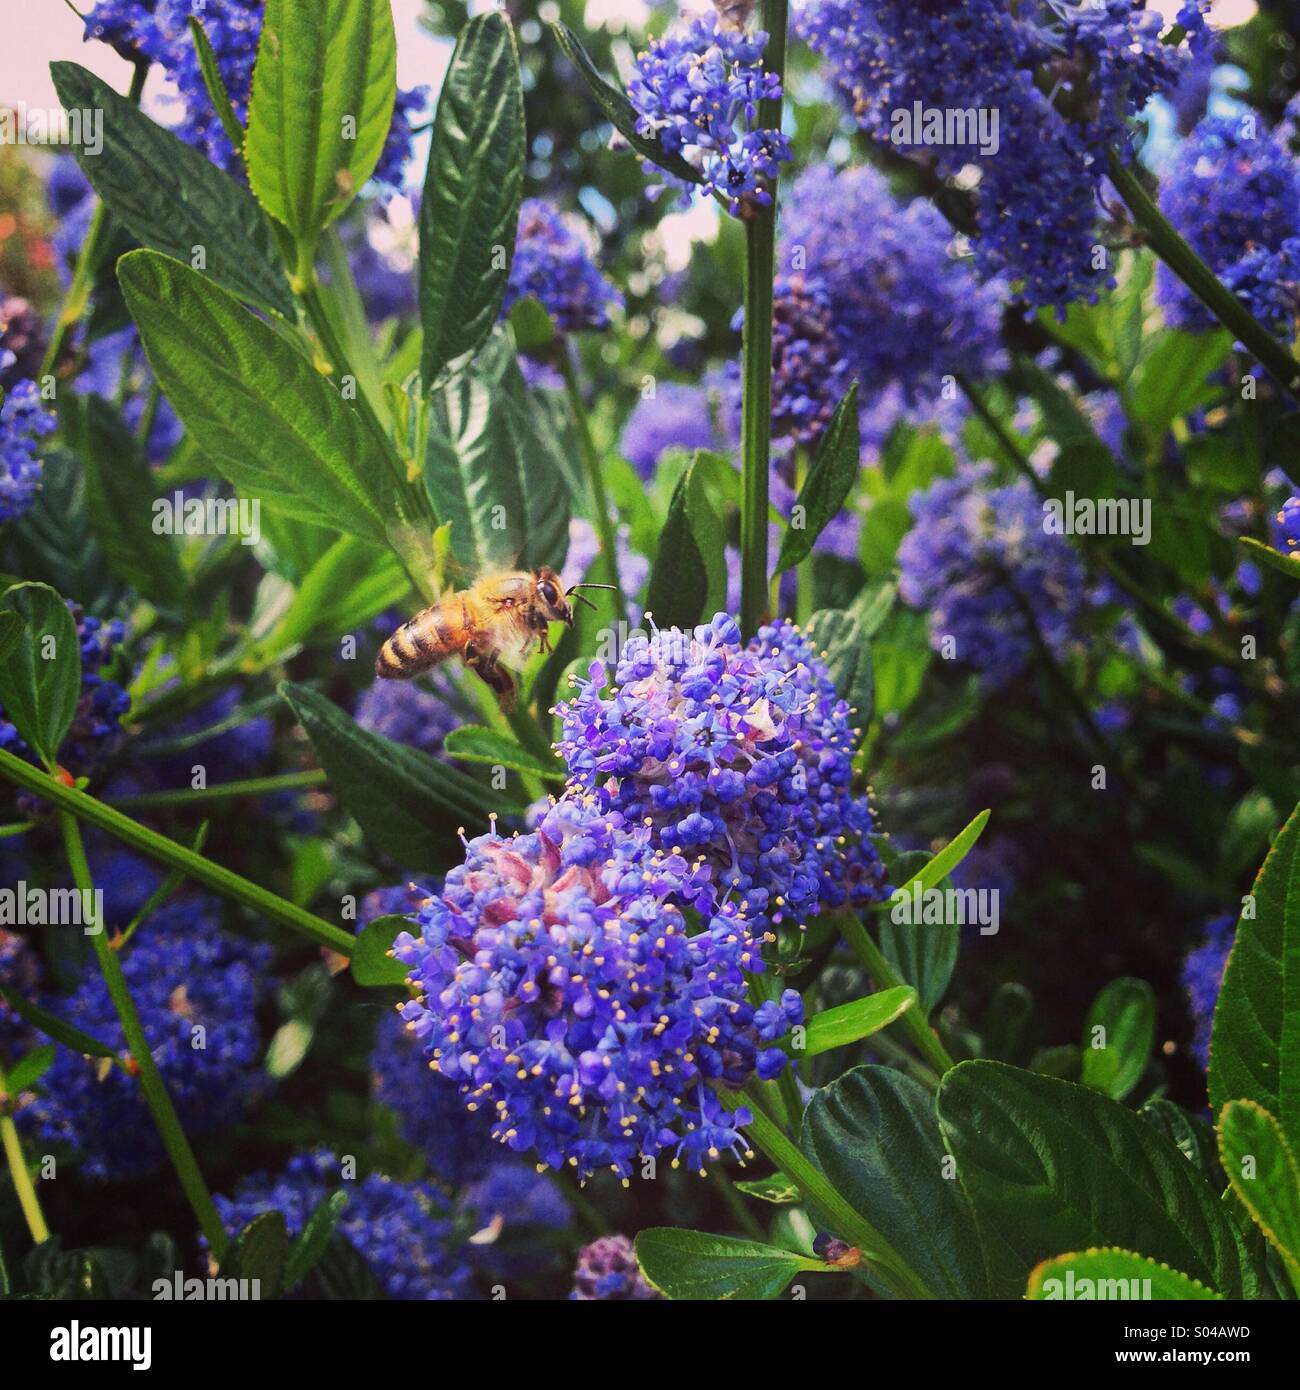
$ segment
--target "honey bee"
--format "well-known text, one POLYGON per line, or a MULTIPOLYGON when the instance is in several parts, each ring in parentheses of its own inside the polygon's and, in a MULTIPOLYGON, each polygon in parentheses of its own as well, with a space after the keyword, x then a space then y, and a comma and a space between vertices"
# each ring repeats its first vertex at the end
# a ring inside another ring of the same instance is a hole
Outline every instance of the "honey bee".
POLYGON ((585 588, 612 589, 612 584, 577 583, 565 591, 555 570, 544 566, 530 571, 508 571, 484 576, 467 589, 454 591, 410 619, 385 642, 376 659, 376 676, 386 679, 409 679, 456 657, 488 684, 505 710, 514 706, 516 682, 506 663, 520 666, 536 647, 549 652, 548 625, 556 620, 571 628, 575 620, 570 596, 592 608, 596 606, 577 591, 585 588))

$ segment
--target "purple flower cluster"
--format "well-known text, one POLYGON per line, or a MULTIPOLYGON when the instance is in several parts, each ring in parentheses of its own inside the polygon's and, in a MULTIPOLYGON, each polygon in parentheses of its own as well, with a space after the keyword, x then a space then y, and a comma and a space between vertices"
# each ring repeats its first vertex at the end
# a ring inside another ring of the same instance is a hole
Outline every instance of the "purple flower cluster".
POLYGON ((432 679, 437 693, 424 689, 410 681, 376 681, 361 694, 357 702, 356 718, 361 727, 382 736, 434 755, 440 754, 445 736, 462 721, 453 703, 454 688, 445 675, 435 675, 432 679))
POLYGON ((851 369, 836 327, 836 318, 827 286, 817 278, 798 274, 777 277, 774 287, 773 321, 772 436, 812 448, 818 443, 851 379, 851 369))
POLYGON ((662 1297, 644 1278, 637 1264, 632 1243, 626 1235, 617 1234, 601 1237, 580 1250, 574 1274, 574 1286, 569 1299, 580 1301, 611 1300, 650 1300, 662 1297))
POLYGON ((1213 1017, 1225 969, 1235 936, 1236 919, 1229 914, 1209 920, 1206 924, 1204 941, 1187 955, 1183 964, 1182 980, 1188 999, 1194 1027, 1191 1049, 1203 1068, 1208 1066, 1213 1017))
MULTIPOLYGON (((1133 0, 1110 0, 1097 4, 1015 4, 1010 0, 948 0, 924 5, 908 0, 808 0, 797 17, 797 29, 821 56, 857 122, 870 134, 901 149, 936 155, 938 172, 948 177, 973 164, 981 174, 975 191, 976 249, 982 270, 1019 281, 1028 302, 1063 308, 1081 295, 1092 299, 1109 281, 1109 271, 1094 260, 1101 183, 1109 145, 1128 151, 1126 123, 1155 94, 1174 88, 1188 48, 1161 43, 1161 18, 1133 0), (943 125, 944 113, 969 110, 999 113, 997 139, 980 141, 943 125), (925 128, 926 113, 938 114, 940 130, 925 128)), ((1188 5, 1185 18, 1199 44, 1203 29, 1199 5, 1188 5)))
POLYGON ((716 449, 719 443, 708 392, 704 387, 669 381, 656 383, 654 395, 641 398, 627 417, 620 440, 620 452, 645 480, 653 477, 663 454, 672 447, 690 452, 699 449, 716 449))
POLYGON ((519 299, 532 296, 543 305, 562 334, 588 330, 609 327, 609 308, 622 305, 622 295, 601 273, 593 258, 592 240, 584 224, 574 217, 567 216, 541 198, 525 199, 520 209, 517 237, 502 313, 506 314, 519 299))
POLYGON ((36 385, 31 380, 22 380, 5 392, 0 409, 0 526, 24 514, 32 505, 40 483, 42 467, 38 454, 40 440, 56 428, 56 416, 42 403, 36 385))
MULTIPOLYGON (((1258 116, 1241 118, 1207 117, 1186 140, 1161 191, 1161 209, 1208 264, 1257 315, 1274 327, 1293 329, 1300 301, 1298 262, 1300 250, 1300 170, 1280 134, 1257 129, 1258 116)), ((1162 265, 1157 276, 1158 298, 1173 326, 1202 331, 1214 322, 1198 299, 1162 265)))
POLYGON ((283 1213, 290 1238, 298 1237, 314 1210, 337 1190, 345 1190, 349 1197, 335 1231, 360 1254, 388 1298, 396 1300, 439 1300, 466 1297, 471 1291, 471 1274, 466 1252, 457 1238, 448 1199, 430 1184, 400 1182, 372 1173, 360 1180, 342 1178, 343 1167, 336 1155, 321 1150, 292 1157, 281 1175, 258 1173, 243 1180, 232 1197, 213 1196, 224 1227, 232 1237, 257 1216, 273 1210, 283 1213))
POLYGON ((706 195, 723 194, 733 215, 739 215, 744 203, 770 204, 771 196, 764 184, 775 177, 780 163, 791 158, 788 139, 779 131, 757 127, 759 101, 781 96, 780 77, 764 69, 762 59, 769 37, 766 32, 726 28, 713 13, 683 18, 637 56, 635 72, 627 93, 637 115, 638 134, 657 139, 668 153, 681 156, 702 174, 702 185, 684 184, 688 194, 697 187, 706 195))
MULTIPOLYGON (((265 1077, 258 1064, 259 1043, 255 1012, 271 950, 222 931, 220 903, 202 894, 176 899, 148 917, 121 956, 122 969, 153 1057, 188 1136, 216 1133, 240 1122, 248 1105, 264 1089, 265 1077)), ((97 1179, 115 1179, 147 1172, 163 1161, 164 1152, 136 1079, 109 1061, 60 1048, 33 1101, 19 1112, 19 1121, 45 1143, 67 1144, 78 1152, 84 1172, 97 1179)), ((102 975, 92 970, 70 996, 47 998, 44 1004, 60 1017, 119 1051, 126 1046, 122 1029, 102 975)))
POLYGON ((1282 505, 1273 517, 1271 528, 1273 545, 1280 552, 1289 556, 1300 556, 1300 496, 1291 496, 1282 505))
POLYGON ((914 525, 899 547, 900 594, 909 605, 927 611, 931 646, 940 651, 948 637, 954 642, 956 658, 979 671, 990 687, 1000 685, 1023 672, 1036 648, 1035 633, 1058 658, 1077 636, 1079 620, 1087 601, 1084 567, 1066 537, 1045 531, 1042 504, 1027 480, 996 487, 991 463, 963 464, 954 477, 940 479, 910 501, 914 525))
MULTIPOLYGON (((99 0, 85 16, 85 38, 102 40, 127 55, 140 55, 159 65, 175 86, 184 109, 181 118, 172 127, 181 139, 203 150, 215 163, 233 169, 236 155, 210 101, 186 22, 192 15, 198 19, 207 36, 228 95, 240 121, 246 121, 264 6, 261 0, 208 0, 199 8, 189 0, 99 0)), ((412 118, 427 102, 425 88, 397 94, 389 136, 373 177, 377 183, 392 190, 400 186, 413 139, 412 118)))

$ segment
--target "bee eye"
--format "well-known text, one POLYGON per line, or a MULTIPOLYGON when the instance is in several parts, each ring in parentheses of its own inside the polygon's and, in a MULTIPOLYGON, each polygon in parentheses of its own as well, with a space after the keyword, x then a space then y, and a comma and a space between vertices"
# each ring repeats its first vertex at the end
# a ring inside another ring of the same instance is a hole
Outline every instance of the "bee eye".
POLYGON ((548 581, 542 581, 538 587, 539 594, 544 602, 553 607, 558 606, 559 600, 559 595, 557 590, 553 584, 548 581))

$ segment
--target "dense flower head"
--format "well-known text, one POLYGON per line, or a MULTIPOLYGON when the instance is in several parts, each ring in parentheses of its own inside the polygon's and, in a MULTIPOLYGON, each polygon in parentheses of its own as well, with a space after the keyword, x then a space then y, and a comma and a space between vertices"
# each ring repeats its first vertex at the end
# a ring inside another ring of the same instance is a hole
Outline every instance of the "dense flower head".
MULTIPOLYGON (((199 894, 177 898, 148 917, 121 954, 121 966, 151 1052, 187 1135, 216 1133, 240 1122, 247 1108, 265 1087, 255 1013, 271 949, 224 932, 219 901, 199 894)), ((67 1144, 78 1152, 83 1170, 94 1178, 113 1179, 147 1172, 161 1164, 165 1155, 136 1077, 109 1061, 60 1048, 32 1103, 20 1111, 20 1120, 45 1142, 67 1144)), ((42 1000, 53 1013, 120 1052, 126 1047, 121 1025, 101 973, 92 969, 71 995, 42 1000)))
POLYGON ((292 1156, 282 1174, 257 1173, 243 1180, 231 1198, 217 1193, 213 1198, 225 1229, 232 1237, 258 1215, 271 1211, 282 1212, 291 1240, 299 1235, 314 1210, 341 1188, 348 1198, 335 1231, 360 1254, 388 1298, 409 1301, 461 1298, 471 1293, 471 1274, 466 1248, 458 1238, 448 1199, 428 1182, 401 1182, 373 1173, 360 1180, 342 1178, 343 1166, 336 1156, 324 1150, 292 1156))
POLYGON ((532 296, 542 304, 562 333, 609 327, 609 308, 622 305, 622 295, 601 273, 595 262, 592 239, 585 225, 574 216, 567 216, 542 198, 525 199, 520 208, 517 237, 502 313, 506 314, 519 299, 532 296))
MULTIPOLYGON (((208 0, 199 8, 190 0, 99 0, 85 15, 85 38, 102 40, 127 55, 140 55, 159 65, 176 88, 184 111, 172 127, 180 138, 201 149, 216 163, 233 170, 237 157, 209 98, 187 22, 191 15, 198 19, 208 39, 224 85, 239 121, 246 123, 255 62, 264 9, 263 0, 208 0)), ((388 138, 373 177, 383 187, 398 188, 413 139, 412 116, 426 104, 426 88, 398 92, 388 138)))
POLYGON ((440 753, 446 735, 462 721, 452 700, 453 686, 444 674, 432 677, 435 690, 428 690, 410 681, 393 681, 377 680, 362 693, 357 702, 356 719, 360 726, 379 735, 435 755, 440 753))
POLYGON ((632 833, 617 813, 602 812, 587 799, 568 797, 551 807, 533 833, 506 839, 492 832, 469 842, 465 862, 448 874, 444 887, 418 915, 419 935, 399 934, 393 948, 420 994, 399 1009, 437 1071, 458 1084, 468 1107, 488 1113, 493 1137, 555 1169, 569 1163, 581 1178, 606 1165, 626 1178, 637 1155, 669 1150, 697 1171, 726 1152, 742 1152, 746 1111, 727 1112, 709 1083, 739 1086, 755 1074, 774 1077, 787 1061, 778 1048, 762 1048, 803 1019, 795 992, 757 1010, 747 1000, 746 972, 762 972, 761 941, 730 902, 694 931, 678 905, 696 896, 691 881, 698 870, 681 855, 651 851, 645 832, 632 833))
POLYGON ((954 639, 957 659, 979 671, 989 685, 999 685, 1023 672, 1036 647, 1031 620, 1047 649, 1059 657, 1078 634, 1078 621, 1087 602, 1083 563, 1065 536, 1045 531, 1043 506, 1027 480, 995 486, 991 463, 962 464, 954 477, 940 479, 910 500, 914 525, 899 547, 900 594, 907 603, 926 612, 932 647, 941 651, 946 638, 954 639))
MULTIPOLYGON (((976 250, 982 270, 1020 281, 1025 298, 1034 305, 1064 306, 1080 295, 1094 299, 1110 275, 1093 257, 1106 148, 1116 142, 1127 152, 1126 122, 1156 93, 1175 87, 1187 49, 1160 42, 1161 19, 1134 0, 1013 4, 1011 0, 971 0, 918 4, 911 0, 809 0, 797 14, 797 29, 820 55, 859 125, 880 140, 937 157, 938 173, 948 177, 973 164, 980 172, 975 192, 976 250), (945 124, 945 112, 999 112, 997 137, 977 139, 945 124), (937 129, 926 121, 926 112, 938 116, 937 129)), ((1199 6, 1189 6, 1187 18, 1200 42, 1199 6)))
POLYGON ((702 174, 701 192, 711 196, 715 191, 726 197, 733 215, 746 203, 770 204, 771 196, 764 184, 775 176, 780 163, 791 158, 788 139, 779 131, 757 127, 759 101, 781 96, 780 77, 764 69, 762 59, 769 37, 766 32, 726 28, 712 12, 697 16, 685 16, 637 56, 634 74, 627 93, 637 115, 638 134, 659 140, 666 152, 681 156, 702 174))
MULTIPOLYGON (((979 379, 996 370, 1007 361, 1001 342, 1001 305, 1006 289, 999 281, 980 286, 970 263, 950 254, 951 232, 937 208, 922 198, 903 205, 895 199, 884 176, 869 166, 840 170, 817 164, 796 178, 782 204, 778 264, 792 286, 800 285, 823 304, 830 335, 823 338, 808 374, 834 373, 837 348, 846 361, 835 382, 820 393, 825 400, 856 376, 866 404, 891 383, 898 383, 906 400, 937 399, 945 376, 960 372, 979 379)), ((776 330, 781 331, 780 300, 778 296, 776 330)))
MULTIPOLYGON (((1258 314, 1275 327, 1295 324, 1297 301, 1297 257, 1300 247, 1300 167, 1279 134, 1260 128, 1258 116, 1242 117, 1209 116, 1200 123, 1184 143, 1160 194, 1161 209, 1213 270, 1258 314)), ((1184 284, 1162 265, 1157 276, 1158 297, 1171 325, 1201 331, 1214 323, 1208 311, 1184 284)))
POLYGON ((21 380, 6 391, 0 409, 0 525, 24 514, 33 503, 40 483, 42 467, 39 457, 39 441, 56 429, 55 415, 42 403, 37 386, 30 380, 21 380))
POLYGON ((642 397, 627 417, 620 440, 620 452, 645 480, 652 478, 663 454, 673 448, 691 452, 698 449, 717 449, 719 440, 712 416, 712 405, 706 388, 672 381, 657 382, 653 395, 642 397))
POLYGON ((1194 1027, 1191 1049, 1203 1068, 1207 1068, 1214 1013, 1225 969, 1235 936, 1236 920, 1232 915, 1222 915, 1206 922, 1204 940, 1186 956, 1183 964, 1182 981, 1186 991, 1194 1027))
POLYGON ((1300 556, 1300 496, 1292 496, 1285 501, 1274 515, 1271 528, 1274 547, 1283 554, 1293 556, 1300 556))
POLYGON ((569 1298, 580 1301, 609 1300, 655 1300, 661 1296, 644 1278, 637 1264, 632 1243, 626 1235, 615 1234, 602 1237, 585 1246, 579 1253, 574 1275, 574 1287, 569 1298))
POLYGON ((850 382, 851 370, 838 334, 830 296, 824 283, 815 277, 797 274, 777 277, 774 287, 773 320, 772 437, 815 448, 850 382))
POLYGON ((686 633, 674 628, 630 635, 612 675, 597 661, 558 710, 563 722, 560 745, 573 789, 650 832, 655 853, 692 862, 688 901, 706 914, 733 902, 750 920, 794 921, 823 908, 877 899, 883 891, 884 869, 870 840, 874 822, 868 799, 852 791, 853 712, 838 696, 819 655, 799 629, 784 620, 765 627, 746 645, 727 614, 686 633))

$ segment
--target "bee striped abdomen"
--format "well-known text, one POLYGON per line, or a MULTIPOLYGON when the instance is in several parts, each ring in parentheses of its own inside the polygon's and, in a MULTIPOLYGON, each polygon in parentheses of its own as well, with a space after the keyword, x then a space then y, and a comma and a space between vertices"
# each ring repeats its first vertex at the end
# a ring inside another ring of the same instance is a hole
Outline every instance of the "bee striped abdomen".
MULTIPOLYGON (((382 678, 395 679, 412 677, 459 653, 463 644, 454 621, 445 613, 443 604, 438 604, 418 614, 392 635, 380 650, 376 662, 376 675, 382 678)), ((462 602, 460 631, 465 628, 462 602)))

